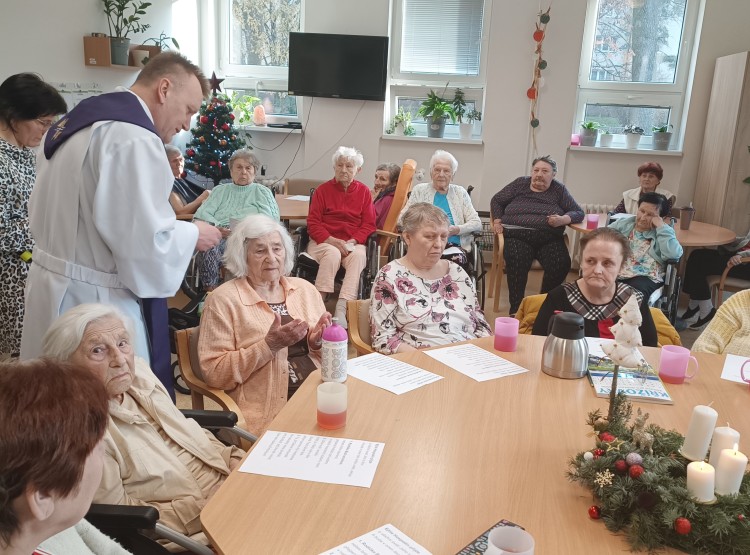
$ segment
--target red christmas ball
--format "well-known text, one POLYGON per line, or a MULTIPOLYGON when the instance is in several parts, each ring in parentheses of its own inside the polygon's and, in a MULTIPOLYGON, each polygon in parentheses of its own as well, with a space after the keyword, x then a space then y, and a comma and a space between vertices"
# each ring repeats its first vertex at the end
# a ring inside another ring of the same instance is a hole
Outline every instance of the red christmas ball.
POLYGON ((186 154, 191 157, 195 155, 195 150, 191 148, 186 151, 186 154))
POLYGON ((590 518, 596 520, 600 519, 601 515, 601 510, 599 506, 593 506, 589 507, 588 512, 590 518))
POLYGON ((601 432, 598 437, 599 437, 600 441, 606 442, 610 442, 615 440, 615 436, 612 434, 608 432, 601 432))
POLYGON ((544 38, 545 35, 543 30, 536 30, 533 34, 533 40, 537 42, 541 42, 544 38))
POLYGON ((216 166, 217 162, 215 161, 210 161, 209 164, 211 166, 216 166))
POLYGON ((201 124, 207 124, 209 120, 210 119, 206 116, 200 116, 199 120, 201 124))
POLYGON ((605 451, 603 449, 599 448, 595 449, 593 451, 594 458, 598 458, 604 455, 605 453, 605 451))
POLYGON ((534 99, 537 97, 537 91, 533 86, 526 91, 526 94, 528 98, 533 100, 534 99))
POLYGON ((230 113, 229 116, 230 119, 233 120, 235 119, 235 117, 233 113, 230 113))
POLYGON ((616 473, 620 475, 624 475, 628 470, 628 466, 625 460, 620 459, 615 462, 614 467, 616 473))
POLYGON ((631 465, 628 471, 631 478, 636 479, 640 477, 643 473, 644 472, 644 468, 642 466, 638 465, 631 465))
POLYGON ((229 124, 225 123, 220 127, 225 131, 228 131, 230 128, 229 124))
POLYGON ((674 520, 674 528, 677 534, 686 535, 690 533, 692 527, 691 523, 688 519, 683 517, 680 517, 674 520))

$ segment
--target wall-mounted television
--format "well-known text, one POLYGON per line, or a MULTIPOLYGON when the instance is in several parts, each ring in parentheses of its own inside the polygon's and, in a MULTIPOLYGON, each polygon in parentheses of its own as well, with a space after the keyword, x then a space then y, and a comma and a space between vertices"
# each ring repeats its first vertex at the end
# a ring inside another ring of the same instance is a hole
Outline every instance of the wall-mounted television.
POLYGON ((388 37, 313 33, 291 32, 289 40, 288 91, 290 95, 302 96, 384 101, 385 97, 387 71, 388 37))

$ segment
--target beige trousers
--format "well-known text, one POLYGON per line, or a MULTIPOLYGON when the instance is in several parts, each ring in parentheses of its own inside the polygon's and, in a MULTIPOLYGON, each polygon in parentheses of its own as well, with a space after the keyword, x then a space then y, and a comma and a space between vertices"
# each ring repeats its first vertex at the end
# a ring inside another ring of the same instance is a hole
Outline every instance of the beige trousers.
POLYGON ((339 299, 350 300, 356 300, 357 298, 360 275, 366 265, 366 249, 364 245, 356 245, 354 251, 343 257, 337 248, 327 243, 318 244, 311 239, 306 252, 320 264, 315 283, 316 289, 322 293, 330 293, 334 291, 334 277, 342 265, 346 270, 345 276, 339 294, 339 299))

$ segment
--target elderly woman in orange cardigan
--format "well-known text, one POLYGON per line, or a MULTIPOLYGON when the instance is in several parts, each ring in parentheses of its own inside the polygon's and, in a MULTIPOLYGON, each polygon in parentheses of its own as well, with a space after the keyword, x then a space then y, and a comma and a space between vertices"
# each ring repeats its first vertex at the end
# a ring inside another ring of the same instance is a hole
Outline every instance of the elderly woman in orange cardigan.
POLYGON ((226 390, 235 400, 242 411, 251 432, 261 434, 308 375, 320 365, 321 334, 332 320, 314 286, 302 279, 287 276, 291 271, 295 260, 292 240, 284 227, 265 215, 249 215, 237 225, 227 241, 225 256, 225 266, 236 278, 220 286, 207 296, 202 316, 198 352, 205 380, 208 385, 226 390))

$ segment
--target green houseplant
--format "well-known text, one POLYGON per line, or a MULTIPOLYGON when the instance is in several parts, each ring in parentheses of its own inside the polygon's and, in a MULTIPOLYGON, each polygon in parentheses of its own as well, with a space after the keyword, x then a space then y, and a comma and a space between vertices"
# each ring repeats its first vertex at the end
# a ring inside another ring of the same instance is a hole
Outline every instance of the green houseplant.
POLYGON ((233 90, 231 97, 231 103, 233 107, 235 116, 239 124, 248 124, 252 122, 254 107, 261 102, 260 98, 248 95, 240 94, 233 90))
MULTIPOLYGON (((179 50, 180 47, 178 41, 173 37, 168 36, 163 32, 161 32, 158 38, 149 38, 143 41, 142 45, 146 45, 150 42, 153 42, 154 46, 158 48, 160 51, 169 50, 171 47, 169 43, 176 49, 179 50)), ((149 60, 151 56, 147 56, 140 61, 144 66, 149 60)))
POLYGON ((444 134, 446 121, 449 116, 455 124, 456 116, 452 104, 442 97, 438 95, 431 89, 427 99, 423 101, 417 113, 426 119, 427 125, 428 137, 435 138, 442 138, 444 134))
POLYGON ((403 110, 403 107, 399 107, 398 111, 392 118, 391 123, 387 132, 390 134, 409 136, 413 136, 415 134, 415 130, 411 123, 411 112, 403 110))
POLYGON ((592 147, 596 145, 598 135, 598 131, 600 127, 599 123, 595 121, 585 121, 581 122, 580 145, 592 147))
POLYGON ((634 124, 627 124, 624 129, 624 133, 626 137, 626 148, 631 149, 637 149, 641 136, 645 133, 644 129, 634 124))
POLYGON ((107 16, 110 38, 111 58, 112 64, 127 65, 130 42, 128 35, 132 33, 138 33, 146 30, 151 26, 140 22, 141 16, 146 15, 146 9, 151 6, 151 2, 139 2, 135 0, 102 0, 104 11, 107 16))
POLYGON ((652 137, 652 145, 654 150, 668 150, 672 136, 672 132, 669 130, 673 127, 672 124, 666 124, 664 125, 652 127, 653 134, 652 137))
POLYGON ((454 97, 452 101, 452 106, 459 125, 459 134, 461 139, 470 139, 473 128, 473 123, 469 122, 464 122, 463 118, 467 113, 465 97, 463 89, 457 88, 454 93, 454 97))

